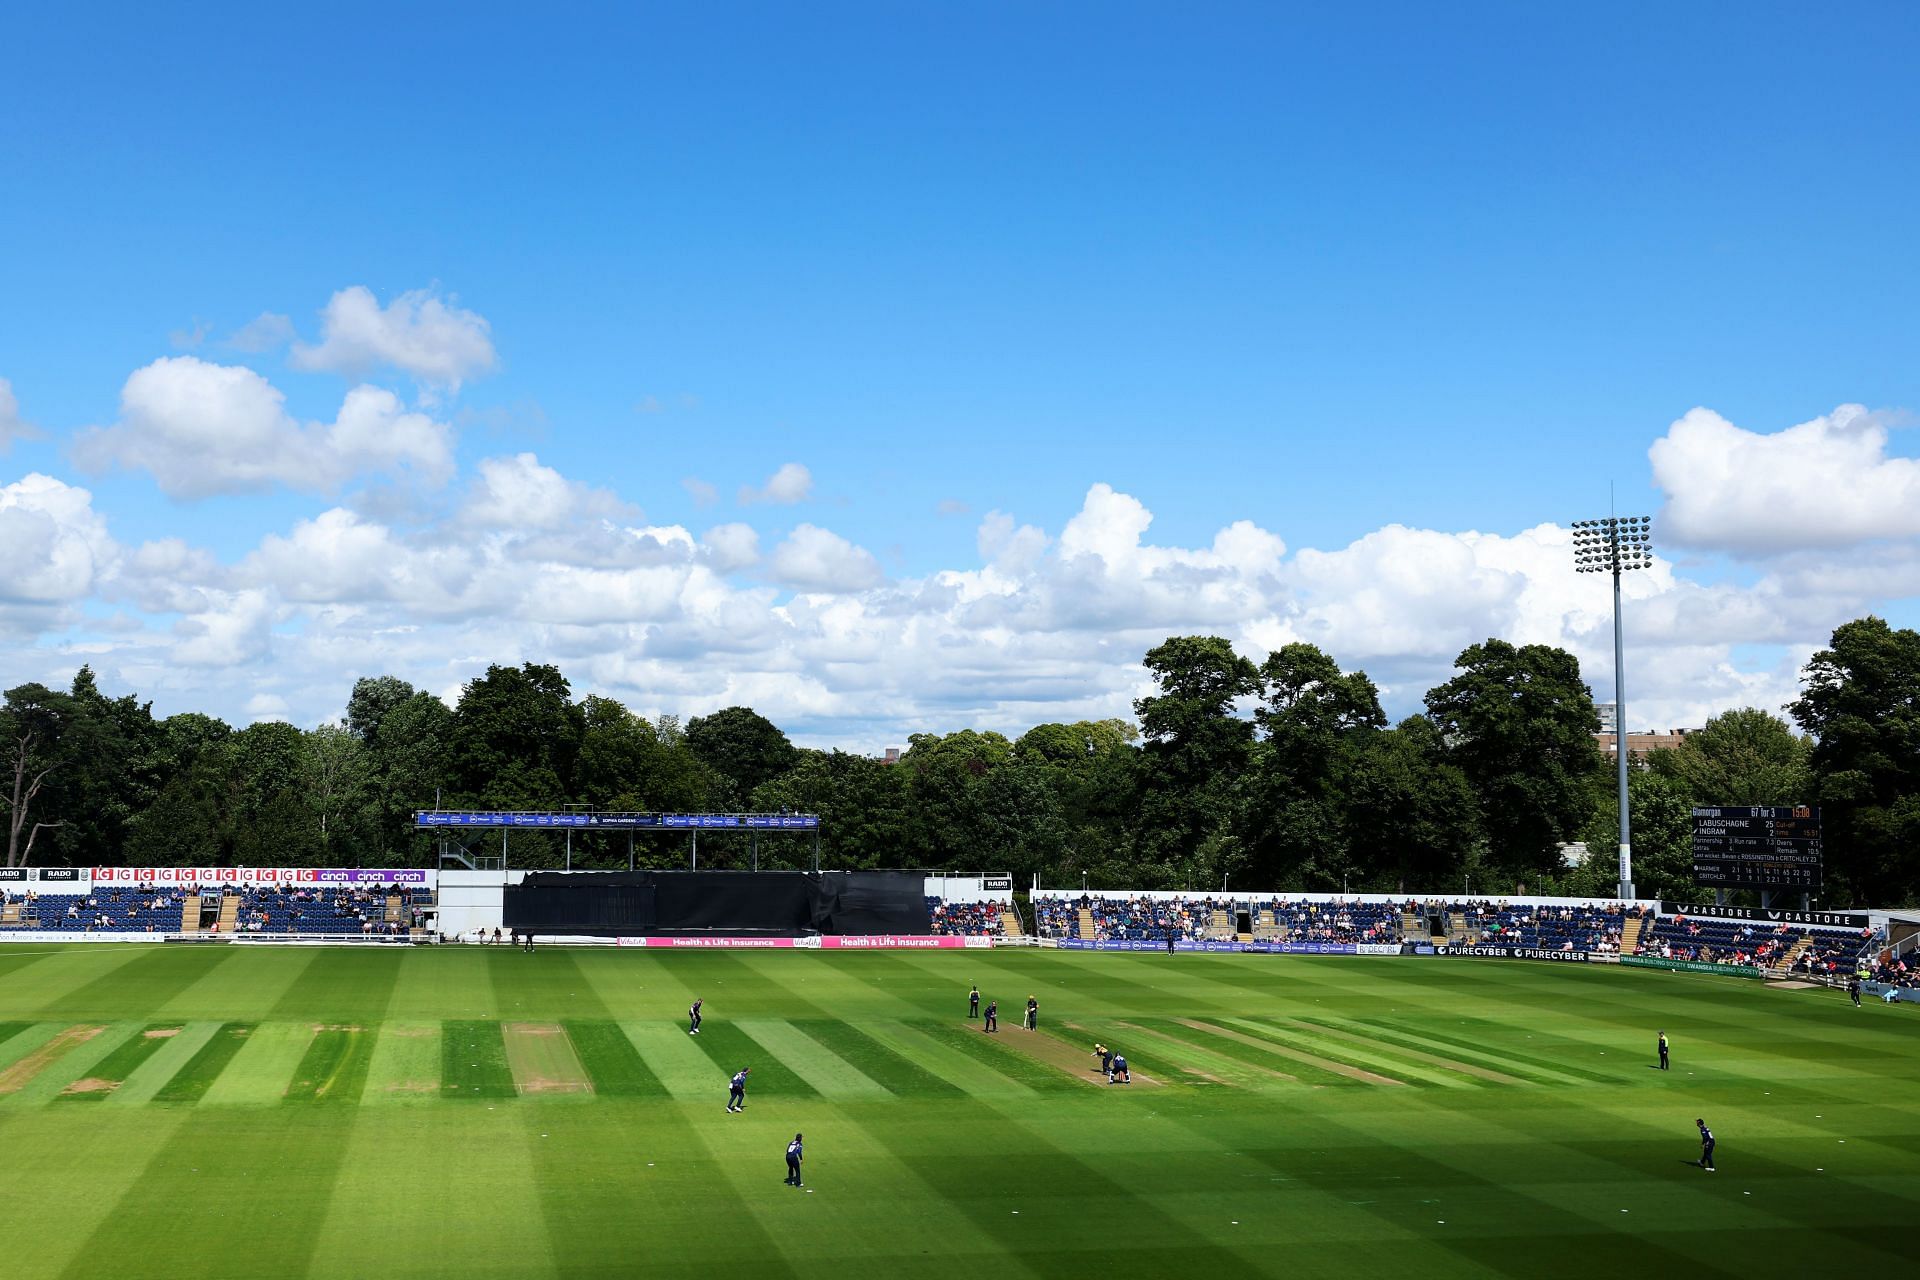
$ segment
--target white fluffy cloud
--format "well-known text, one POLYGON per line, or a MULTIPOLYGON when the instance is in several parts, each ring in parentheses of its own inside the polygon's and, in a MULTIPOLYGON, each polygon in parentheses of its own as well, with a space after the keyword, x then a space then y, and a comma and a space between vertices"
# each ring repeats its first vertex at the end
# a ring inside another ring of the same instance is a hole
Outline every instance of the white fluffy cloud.
POLYGON ((363 286, 351 286, 334 294, 321 314, 322 334, 319 344, 295 343, 291 356, 296 367, 357 376, 375 368, 397 368, 424 383, 457 391, 464 380, 491 370, 497 362, 488 322, 477 313, 460 308, 429 290, 409 291, 382 308, 374 294, 363 286))
POLYGON ((752 566, 759 561, 759 535, 751 526, 740 523, 727 523, 708 530, 702 537, 701 542, 707 553, 709 561, 718 573, 729 573, 752 566))
POLYGON ((1649 451, 1655 482, 1668 495, 1656 532, 1678 545, 1726 551, 1741 555, 1766 555, 1801 549, 1842 547, 1884 539, 1909 539, 1920 535, 1920 460, 1888 455, 1889 429, 1885 419, 1858 405, 1842 405, 1831 413, 1769 435, 1744 430, 1709 409, 1696 408, 1672 424, 1649 451))
POLYGON ((102 518, 93 510, 90 492, 34 472, 0 489, 0 558, 0 624, 14 627, 31 623, 42 626, 53 619, 59 606, 73 605, 106 588, 121 555, 102 518))
POLYGON ((833 593, 862 591, 879 585, 884 576, 877 560, 868 552, 829 530, 804 523, 795 528, 775 549, 769 560, 770 570, 777 581, 800 590, 833 593))
POLYGON ((34 434, 32 429, 22 416, 17 399, 9 379, 0 376, 0 454, 6 453, 15 440, 27 438, 34 434))
POLYGON ((286 411, 283 394, 253 370, 181 356, 159 359, 132 374, 122 390, 120 420, 110 427, 89 429, 77 435, 73 452, 83 467, 97 471, 113 466, 149 471, 167 495, 188 501, 223 493, 260 492, 277 486, 309 492, 329 492, 361 474, 406 472, 437 484, 452 472, 451 429, 424 414, 407 410, 392 392, 367 385, 349 390, 333 423, 300 423, 286 411))
POLYGON ((611 492, 569 480, 552 468, 541 464, 533 453, 521 453, 512 457, 482 459, 477 467, 479 473, 460 516, 464 522, 486 527, 549 530, 561 528, 575 521, 622 518, 634 513, 611 492))
MULTIPOLYGON (((385 670, 447 692, 491 662, 559 662, 582 692, 606 692, 646 712, 691 715, 736 702, 751 704, 809 741, 872 749, 918 728, 1021 728, 1041 720, 1126 714, 1147 686, 1140 655, 1170 633, 1217 632, 1253 657, 1292 640, 1308 640, 1379 681, 1395 714, 1409 713, 1465 647, 1492 636, 1565 646, 1580 657, 1598 697, 1611 697, 1611 612, 1606 582, 1573 573, 1570 531, 1549 523, 1509 533, 1385 526, 1340 547, 1291 549, 1274 531, 1240 519, 1185 547, 1153 540, 1154 514, 1135 496, 1095 483, 1070 517, 1049 526, 995 510, 979 520, 971 563, 903 579, 838 531, 807 522, 779 531, 726 522, 696 535, 676 525, 647 525, 614 494, 579 482, 529 453, 482 460, 447 510, 356 502, 295 520, 225 562, 177 538, 120 548, 84 490, 35 475, 0 490, 0 541, 27 551, 0 564, 0 650, 18 669, 47 670, 50 654, 83 661, 171 706, 311 721, 335 717, 354 676, 385 670)), ((1920 533, 1905 533, 1884 502, 1871 546, 1777 554, 1722 582, 1690 579, 1667 558, 1625 580, 1633 725, 1691 725, 1733 705, 1779 706, 1793 696, 1798 667, 1836 624, 1892 598, 1920 598, 1920 533)), ((326 428, 292 424, 264 379, 185 360, 185 387, 142 388, 124 419, 219 476, 291 484, 279 451, 296 450, 311 473, 332 450, 368 466, 399 465, 437 437, 367 431, 348 407, 326 428), (183 425, 201 421, 204 401, 218 429, 192 436, 183 425)), ((1881 427, 1847 420, 1807 434, 1838 433, 1855 473, 1899 476, 1881 427)), ((1675 506, 1722 513, 1689 536, 1711 540, 1741 526, 1696 491, 1669 490, 1675 506)), ((1761 452, 1791 447, 1797 429, 1736 443, 1761 452)))
POLYGON ((761 487, 744 486, 739 490, 738 501, 743 505, 765 504, 772 505, 791 505, 806 501, 811 496, 812 478, 808 467, 796 462, 784 463, 761 487))

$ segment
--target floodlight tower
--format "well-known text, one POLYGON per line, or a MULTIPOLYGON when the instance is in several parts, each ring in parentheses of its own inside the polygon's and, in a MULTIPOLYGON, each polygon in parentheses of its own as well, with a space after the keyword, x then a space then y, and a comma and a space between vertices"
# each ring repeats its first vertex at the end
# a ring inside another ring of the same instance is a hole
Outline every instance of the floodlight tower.
POLYGON ((1628 763, 1621 611, 1621 573, 1650 567, 1652 560, 1649 516, 1615 517, 1604 518, 1573 522, 1575 568, 1580 573, 1608 573, 1612 575, 1615 671, 1614 708, 1619 819, 1618 852, 1619 896, 1623 902, 1635 898, 1632 872, 1628 786, 1628 763))

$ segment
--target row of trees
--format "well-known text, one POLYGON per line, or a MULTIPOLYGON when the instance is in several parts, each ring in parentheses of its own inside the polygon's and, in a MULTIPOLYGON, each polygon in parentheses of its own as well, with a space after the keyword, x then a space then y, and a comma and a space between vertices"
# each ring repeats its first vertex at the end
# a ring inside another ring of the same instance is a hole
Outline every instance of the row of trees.
MULTIPOLYGON (((278 722, 237 729, 195 712, 158 719, 134 697, 107 698, 85 667, 64 692, 29 683, 8 691, 0 715, 8 821, 7 864, 420 865, 433 852, 410 818, 421 807, 808 811, 823 817, 822 856, 827 865, 1004 871, 1099 887, 1232 887, 1607 894, 1613 889, 1616 810, 1612 774, 1593 737, 1599 718, 1575 658, 1560 649, 1490 640, 1460 654, 1453 677, 1425 695, 1425 713, 1389 724, 1372 681, 1309 644, 1289 644, 1256 664, 1219 637, 1172 637, 1144 656, 1156 690, 1135 704, 1136 720, 1040 724, 1015 739, 982 731, 913 735, 897 766, 845 752, 797 749, 774 723, 739 706, 686 722, 646 718, 603 696, 578 698, 555 666, 494 667, 465 686, 455 707, 390 676, 359 680, 341 721, 306 731, 278 722), (1571 871, 1561 863, 1561 845, 1584 839, 1597 855, 1571 871)), ((1827 812, 1828 903, 1912 901, 1920 881, 1920 635, 1869 617, 1842 627, 1806 668, 1803 695, 1788 709, 1806 736, 1765 710, 1730 711, 1632 774, 1636 878, 1643 892, 1691 897, 1688 810, 1695 804, 1821 803, 1827 812)), ((625 865, 626 837, 575 837, 574 865, 625 865)), ((684 838, 641 837, 634 854, 645 865, 683 865, 684 838)), ((562 856, 557 837, 514 836, 515 863, 549 866, 562 856)), ((743 837, 703 836, 702 860, 744 859, 743 837)), ((767 841, 762 865, 798 865, 808 853, 767 841)))

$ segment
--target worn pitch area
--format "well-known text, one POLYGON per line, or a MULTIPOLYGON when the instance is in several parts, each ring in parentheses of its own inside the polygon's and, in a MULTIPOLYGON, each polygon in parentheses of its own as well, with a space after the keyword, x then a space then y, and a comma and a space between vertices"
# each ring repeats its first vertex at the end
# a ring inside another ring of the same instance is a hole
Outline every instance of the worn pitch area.
POLYGON ((835 955, 482 949, 173 951, 64 949, 0 970, 0 1150, 0 1195, 13 1211, 8 1280, 137 1272, 144 1276, 804 1276, 1371 1273, 1506 1275, 1733 1274, 1899 1270, 1920 1205, 1920 1012, 1712 977, 1448 959, 1085 955, 1030 952, 835 955), (965 1014, 968 985, 1013 1010, 1038 993, 1042 1029, 986 1035, 965 1014), (1105 1087, 1090 1047, 1099 1040, 1126 1053, 1136 1087, 1105 1087), (781 1185, 782 1150, 795 1131, 807 1133, 807 1194, 781 1185), (1716 1174, 1695 1168, 1694 1117, 1705 1116, 1720 1138, 1716 1174), (746 1113, 725 1113, 728 1074, 752 1066, 746 1113), (689 1037, 682 1014, 695 993, 707 999, 705 1031, 689 1037), (1673 1037, 1674 1070, 1653 1070, 1653 1036, 1673 1037))

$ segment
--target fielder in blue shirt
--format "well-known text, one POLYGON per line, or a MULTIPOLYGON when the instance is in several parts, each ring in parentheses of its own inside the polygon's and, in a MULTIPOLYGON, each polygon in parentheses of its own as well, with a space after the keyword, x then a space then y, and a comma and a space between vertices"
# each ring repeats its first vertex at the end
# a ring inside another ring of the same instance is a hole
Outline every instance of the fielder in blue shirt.
POLYGON ((690 1034, 699 1034, 702 1017, 703 1000, 696 998, 689 1010, 690 1023, 689 1030, 690 1034))
POLYGON ((1714 1158, 1715 1138, 1712 1132, 1706 1125, 1703 1119, 1696 1119, 1701 1142, 1701 1155, 1698 1163, 1700 1167, 1710 1172, 1715 1171, 1714 1158))
POLYGON ((802 1153, 802 1134, 797 1131, 794 1138, 787 1146, 785 1155, 787 1170, 786 1185, 804 1186, 801 1175, 802 1153))
POLYGON ((744 1111, 744 1095, 750 1068, 743 1067, 731 1077, 729 1098, 727 1109, 729 1113, 744 1111))

